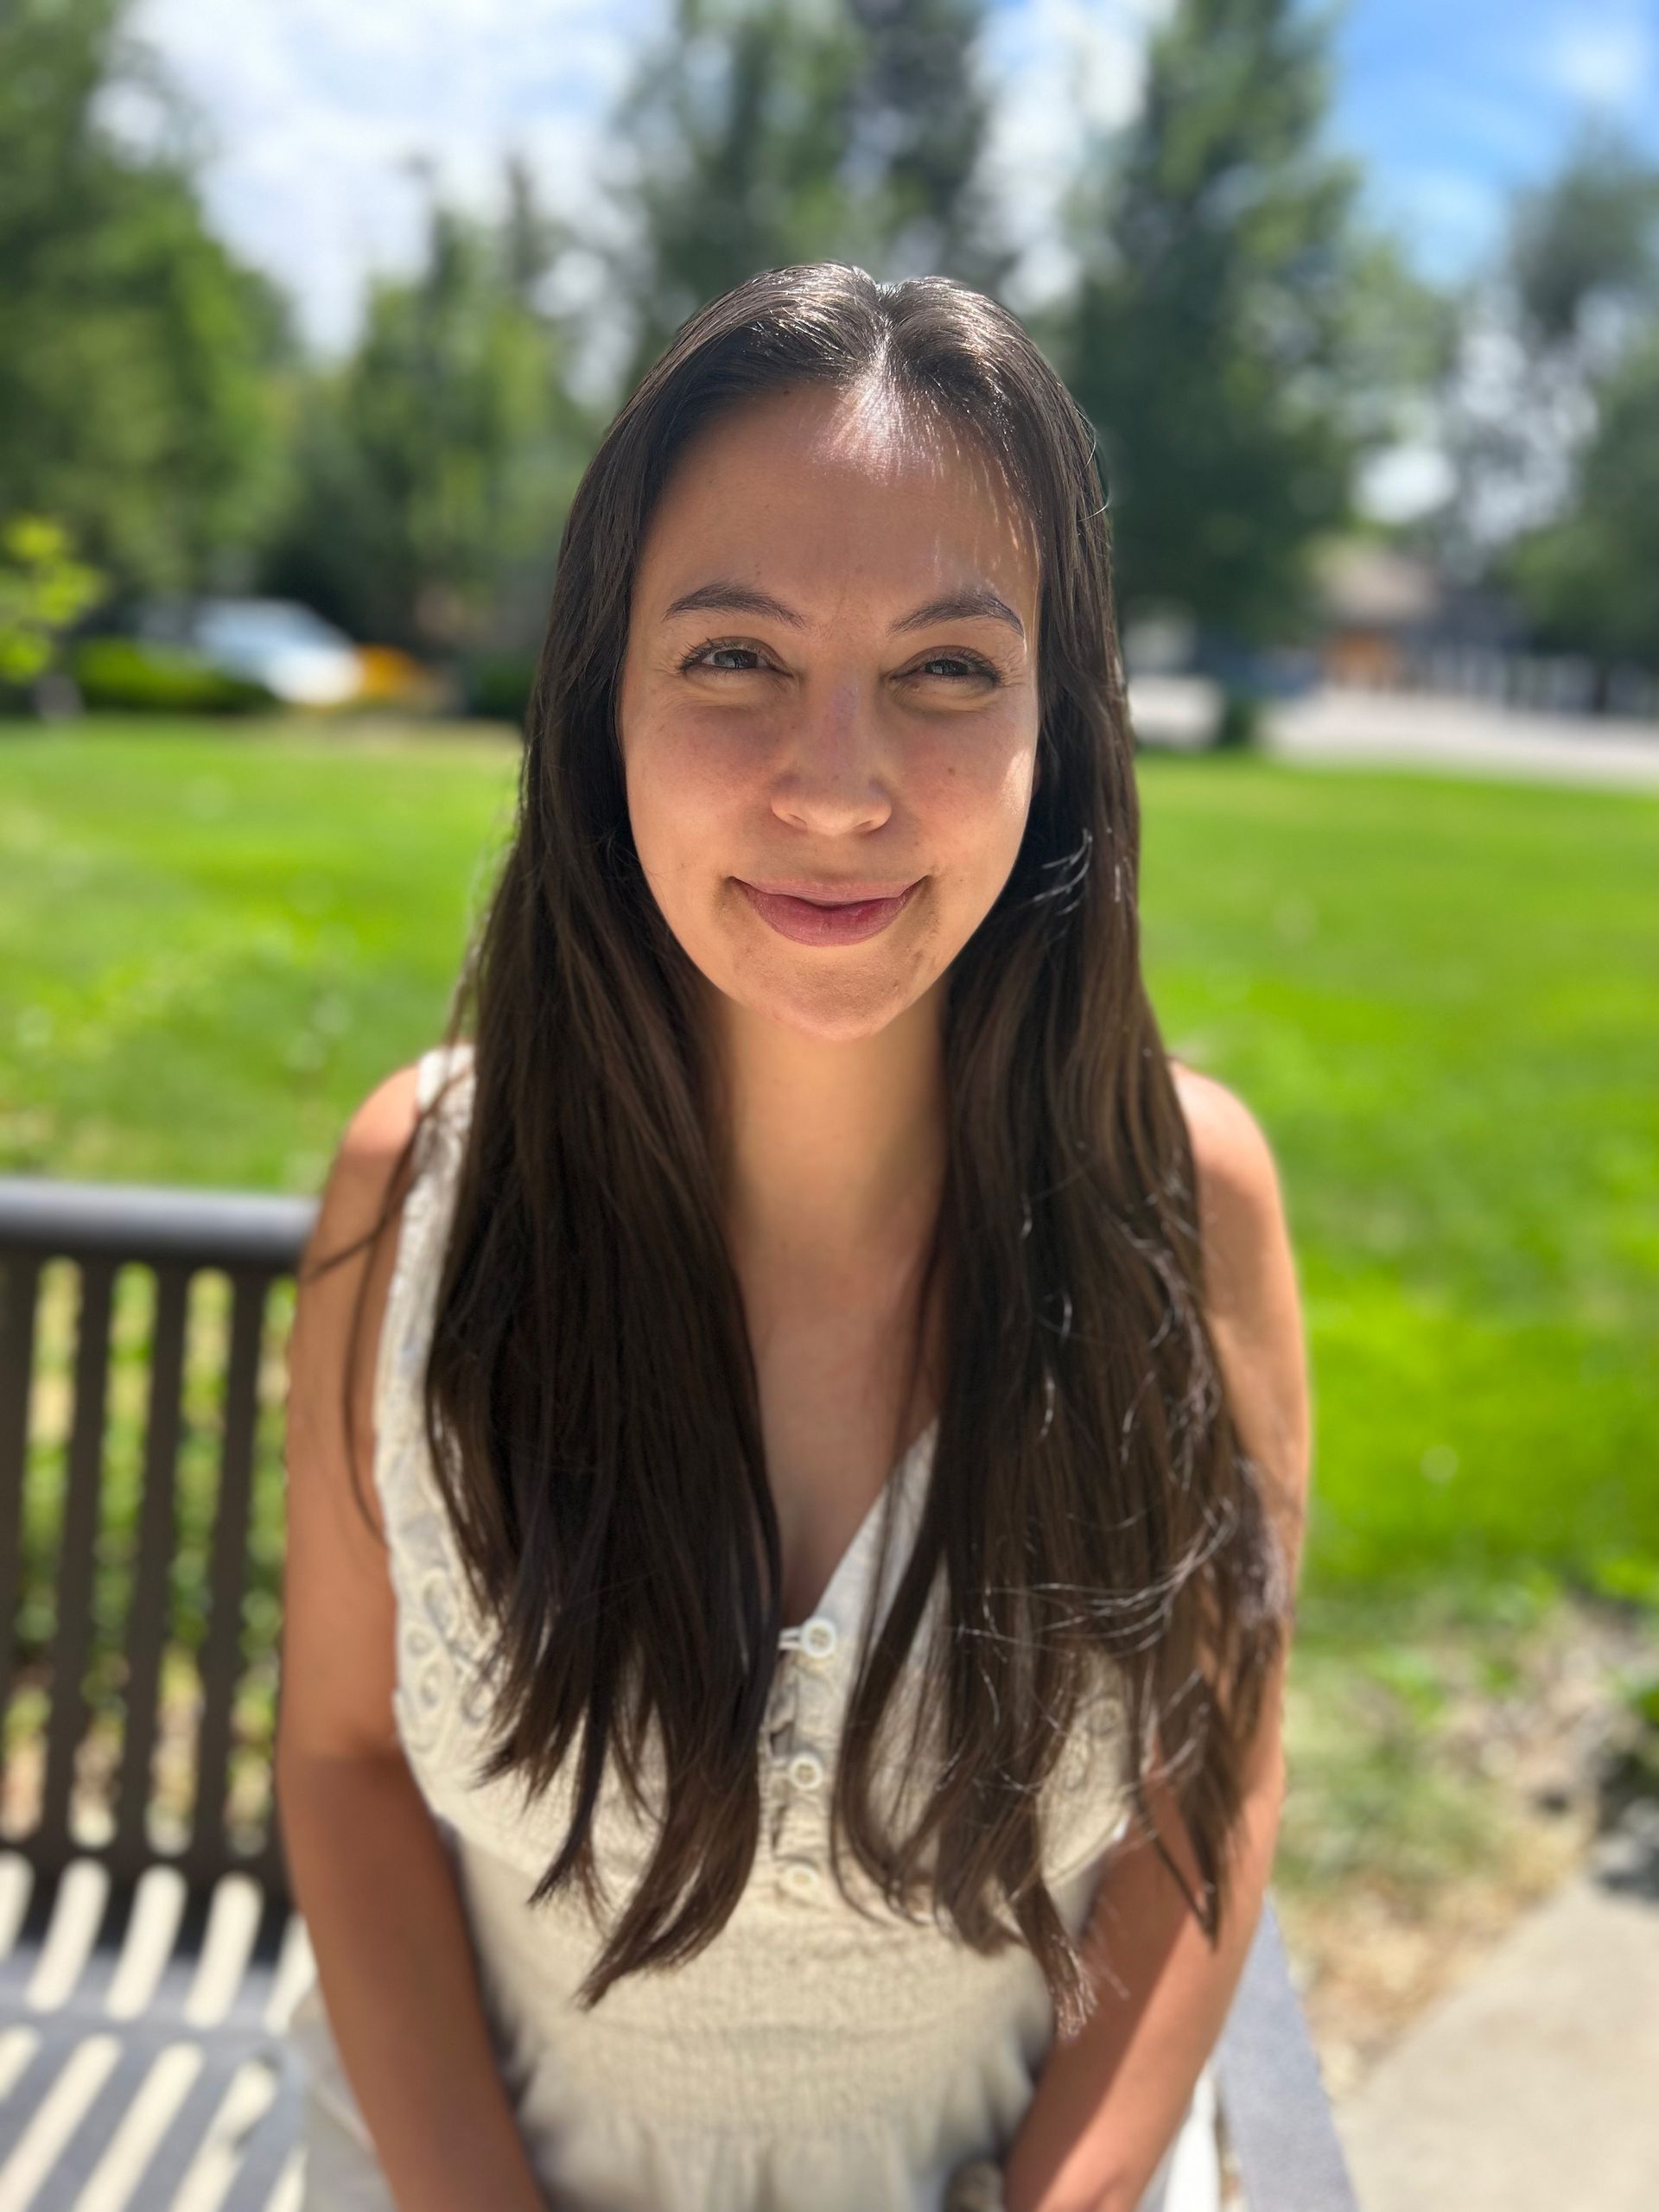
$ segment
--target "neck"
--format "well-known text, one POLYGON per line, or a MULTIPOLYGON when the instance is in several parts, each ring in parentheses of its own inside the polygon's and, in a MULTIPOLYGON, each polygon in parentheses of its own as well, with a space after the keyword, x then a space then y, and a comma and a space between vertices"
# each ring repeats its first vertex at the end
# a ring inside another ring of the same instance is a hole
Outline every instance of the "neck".
POLYGON ((721 1166, 728 1227, 735 1249, 823 1273, 912 1253, 933 1224, 943 1183, 946 1135, 940 991, 935 988, 873 1037, 843 1044, 810 1039, 722 999, 715 1015, 715 1046, 725 1102, 721 1166))

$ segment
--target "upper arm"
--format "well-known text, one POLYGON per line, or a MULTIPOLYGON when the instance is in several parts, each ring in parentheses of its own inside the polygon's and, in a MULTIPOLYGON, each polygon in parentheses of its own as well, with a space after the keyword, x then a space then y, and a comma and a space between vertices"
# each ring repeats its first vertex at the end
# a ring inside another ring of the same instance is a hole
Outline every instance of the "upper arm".
POLYGON ((1173 1063, 1177 1088, 1192 1142, 1206 1281, 1206 1311, 1234 1421, 1243 1446, 1262 1471, 1267 1503, 1282 1541, 1293 1586, 1299 1573, 1310 1483, 1311 1417, 1307 1363, 1296 1269, 1279 1177, 1268 1140, 1243 1101, 1218 1080, 1173 1063))
POLYGON ((302 1268, 289 1345, 285 1441, 287 1520, 277 1758, 391 1752, 398 1748, 392 1706, 395 1682, 395 1608, 372 1471, 374 1371, 405 1192, 393 1189, 393 1174, 416 1120, 417 1068, 412 1064, 384 1080, 353 1114, 334 1157, 302 1268), (397 1200, 384 1233, 331 1266, 318 1264, 366 1237, 394 1195, 397 1200), (359 1300, 356 1344, 350 1339, 359 1300), (358 1496, 373 1519, 367 1525, 358 1496))

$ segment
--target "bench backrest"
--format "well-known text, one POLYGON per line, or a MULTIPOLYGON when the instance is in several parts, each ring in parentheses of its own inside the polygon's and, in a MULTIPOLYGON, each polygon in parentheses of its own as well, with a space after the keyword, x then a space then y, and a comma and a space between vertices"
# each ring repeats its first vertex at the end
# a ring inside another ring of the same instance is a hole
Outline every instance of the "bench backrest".
POLYGON ((54 1878, 72 1859, 97 1859, 124 1887, 158 1862, 176 1866, 191 1891, 207 1891, 231 1870, 250 1874, 271 1898, 289 1901, 289 1883, 270 1789, 254 1847, 227 1815, 234 1713, 245 1673, 243 1627, 257 1433, 270 1393, 267 1320, 273 1287, 294 1274, 316 1214, 315 1200, 0 1177, 0 1713, 9 1712, 18 1675, 25 1504, 43 1274, 51 1262, 72 1262, 79 1285, 69 1373, 70 1411, 56 1537, 54 1621, 43 1656, 35 1653, 29 1680, 47 1699, 36 1821, 26 1833, 4 1839, 43 1876, 54 1878), (149 1817, 162 1713, 163 1662, 178 1558, 177 1498, 186 1376, 187 1313, 193 1277, 203 1269, 220 1270, 231 1287, 219 1400, 217 1483, 205 1580, 192 1822, 181 1851, 157 1847, 149 1817), (72 1832, 72 1796, 92 1713, 86 1689, 99 1586, 99 1536, 105 1517, 114 1290, 118 1271, 137 1265, 154 1275, 137 1521, 124 1619, 106 1631, 120 1640, 124 1722, 119 1757, 104 1787, 108 1833, 91 1842, 72 1832))

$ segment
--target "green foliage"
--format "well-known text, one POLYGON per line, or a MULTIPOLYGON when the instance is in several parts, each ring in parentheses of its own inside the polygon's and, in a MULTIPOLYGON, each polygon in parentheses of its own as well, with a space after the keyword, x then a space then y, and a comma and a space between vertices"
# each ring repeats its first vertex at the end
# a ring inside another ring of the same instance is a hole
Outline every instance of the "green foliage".
POLYGON ((83 639, 69 648, 67 664, 88 709, 144 713, 239 713, 270 708, 276 702, 262 684, 221 672, 182 648, 129 639, 111 637, 83 639))
POLYGON ((1318 535, 1346 521, 1355 461, 1389 434, 1395 387, 1420 371, 1441 340, 1432 306, 1389 246, 1360 232, 1353 213, 1357 170, 1319 144, 1328 96, 1328 22, 1288 0, 1182 0, 1151 41, 1145 108, 1126 131, 1103 141, 1069 200, 1068 227, 1084 268, 1077 296, 1053 332, 1070 385, 1099 430, 1122 601, 1184 604, 1205 624, 1246 639, 1283 641, 1311 608, 1308 553, 1318 535))
POLYGON ((980 0, 848 0, 863 41, 855 87, 853 141, 842 166, 842 177, 866 204, 865 226, 872 236, 870 268, 880 276, 941 272, 996 294, 1014 259, 1002 240, 982 165, 990 122, 989 101, 972 64, 985 10, 980 0))
POLYGON ((1260 701, 1236 690, 1224 694, 1212 742, 1220 749, 1240 749, 1251 747, 1259 741, 1263 712, 1260 701))
POLYGON ((561 521, 590 448, 595 425, 567 391, 561 334, 526 299, 545 248, 522 175, 512 213, 500 231, 432 205, 425 265, 412 281, 379 281, 372 289, 362 339, 346 362, 311 374, 297 421, 289 504, 261 568, 264 588, 315 605, 358 638, 429 652, 522 644, 543 619, 561 521))
POLYGON ((58 516, 91 560, 123 585, 189 588, 235 568, 261 531, 277 486, 280 394, 273 376, 290 342, 278 294, 207 232, 198 206, 187 118, 155 71, 122 35, 126 0, 16 0, 0 17, 0 296, 5 300, 5 343, 0 349, 0 506, 58 516), (142 154, 114 141, 97 121, 95 99, 113 81, 141 86, 170 130, 156 150, 142 154))
POLYGON ((100 597, 105 582, 97 570, 74 559, 68 533, 51 518, 21 514, 0 525, 0 683, 29 684, 50 665, 57 635, 100 597))
POLYGON ((472 658, 463 664, 461 671, 466 711, 481 718, 504 720, 522 727, 526 718, 537 666, 533 656, 502 654, 472 658))
POLYGON ((822 259, 850 261, 882 277, 938 271, 994 289, 1009 264, 996 240, 980 168, 988 117, 970 61, 983 10, 978 0, 923 0, 903 8, 862 0, 677 0, 671 32, 644 58, 619 112, 617 134, 641 159, 617 194, 630 213, 631 244, 614 257, 615 279, 634 316, 635 340, 624 384, 631 391, 683 321, 699 307, 760 270, 822 259))
POLYGON ((1608 373, 1597 392, 1597 421, 1580 466, 1573 505, 1562 519, 1522 536, 1503 555, 1498 571, 1514 586, 1541 645, 1659 669, 1659 320, 1647 337, 1608 373))
POLYGON ((1582 337, 1592 312, 1610 302, 1651 308, 1659 303, 1659 169, 1633 145, 1600 120, 1586 127, 1556 173, 1544 183, 1518 194, 1512 209, 1505 256, 1528 335, 1535 344, 1549 349, 1570 346, 1582 337))
POLYGON ((1659 168, 1646 151, 1604 123, 1586 127, 1550 176, 1516 199, 1486 313, 1509 337, 1516 368, 1495 398, 1481 403, 1482 380, 1452 415, 1450 445, 1459 480, 1440 531, 1456 548, 1484 507, 1494 518, 1471 547, 1490 575, 1516 595, 1538 646, 1590 656, 1605 666, 1623 662, 1659 668, 1659 168))

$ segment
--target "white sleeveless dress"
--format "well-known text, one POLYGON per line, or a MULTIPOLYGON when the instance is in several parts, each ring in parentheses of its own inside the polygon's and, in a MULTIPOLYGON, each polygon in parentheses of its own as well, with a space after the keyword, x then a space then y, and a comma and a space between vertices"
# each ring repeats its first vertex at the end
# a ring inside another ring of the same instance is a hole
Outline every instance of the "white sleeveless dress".
MULTIPOLYGON (((442 1046, 421 1056, 418 1096, 429 1103, 446 1073, 455 1077, 423 1136, 416 1182, 405 1201, 378 1351, 375 1465, 397 1605, 396 1724, 412 1771, 448 1850, 471 1934, 491 2037, 534 2171, 561 2212, 943 2212, 951 2175, 968 2160, 1005 2154, 1033 2093, 1054 2028, 1042 1975, 1023 1946, 988 1959, 930 1920, 917 1928, 889 1914, 847 1852, 849 1886, 875 1915, 867 1920, 841 1897, 830 1867, 828 1808, 832 1764, 889 1491, 897 1517, 880 1605, 889 1599, 921 1506, 935 1430, 931 1426, 895 1467, 808 1621, 784 1631, 760 1754, 761 1834, 749 1885, 720 1936, 688 1965, 623 1979, 588 2013, 570 2001, 601 1945, 577 1892, 531 1910, 524 1901, 564 1837, 570 1801, 567 1773, 542 1800, 528 1802, 513 1777, 474 1789, 470 1773, 487 1748, 486 1707, 474 1675, 489 1644, 461 1571, 423 1433, 419 1388, 472 1083, 470 1045, 446 1068, 442 1046)), ((331 2032, 314 1970, 287 2027, 306 2075, 303 2212, 394 2212, 393 2202, 331 2032)), ((1105 1857, 1128 1826, 1121 1707, 1103 1694, 1076 1731, 1052 1785, 1046 1876, 1073 1934, 1084 1925, 1105 1857)), ((1216 2202, 1213 2090, 1207 2067, 1179 2134, 1144 2202, 1168 2211, 1216 2202)), ((595 1813, 597 1862, 614 1905, 645 1867, 652 1840, 611 1777, 595 1813)))

